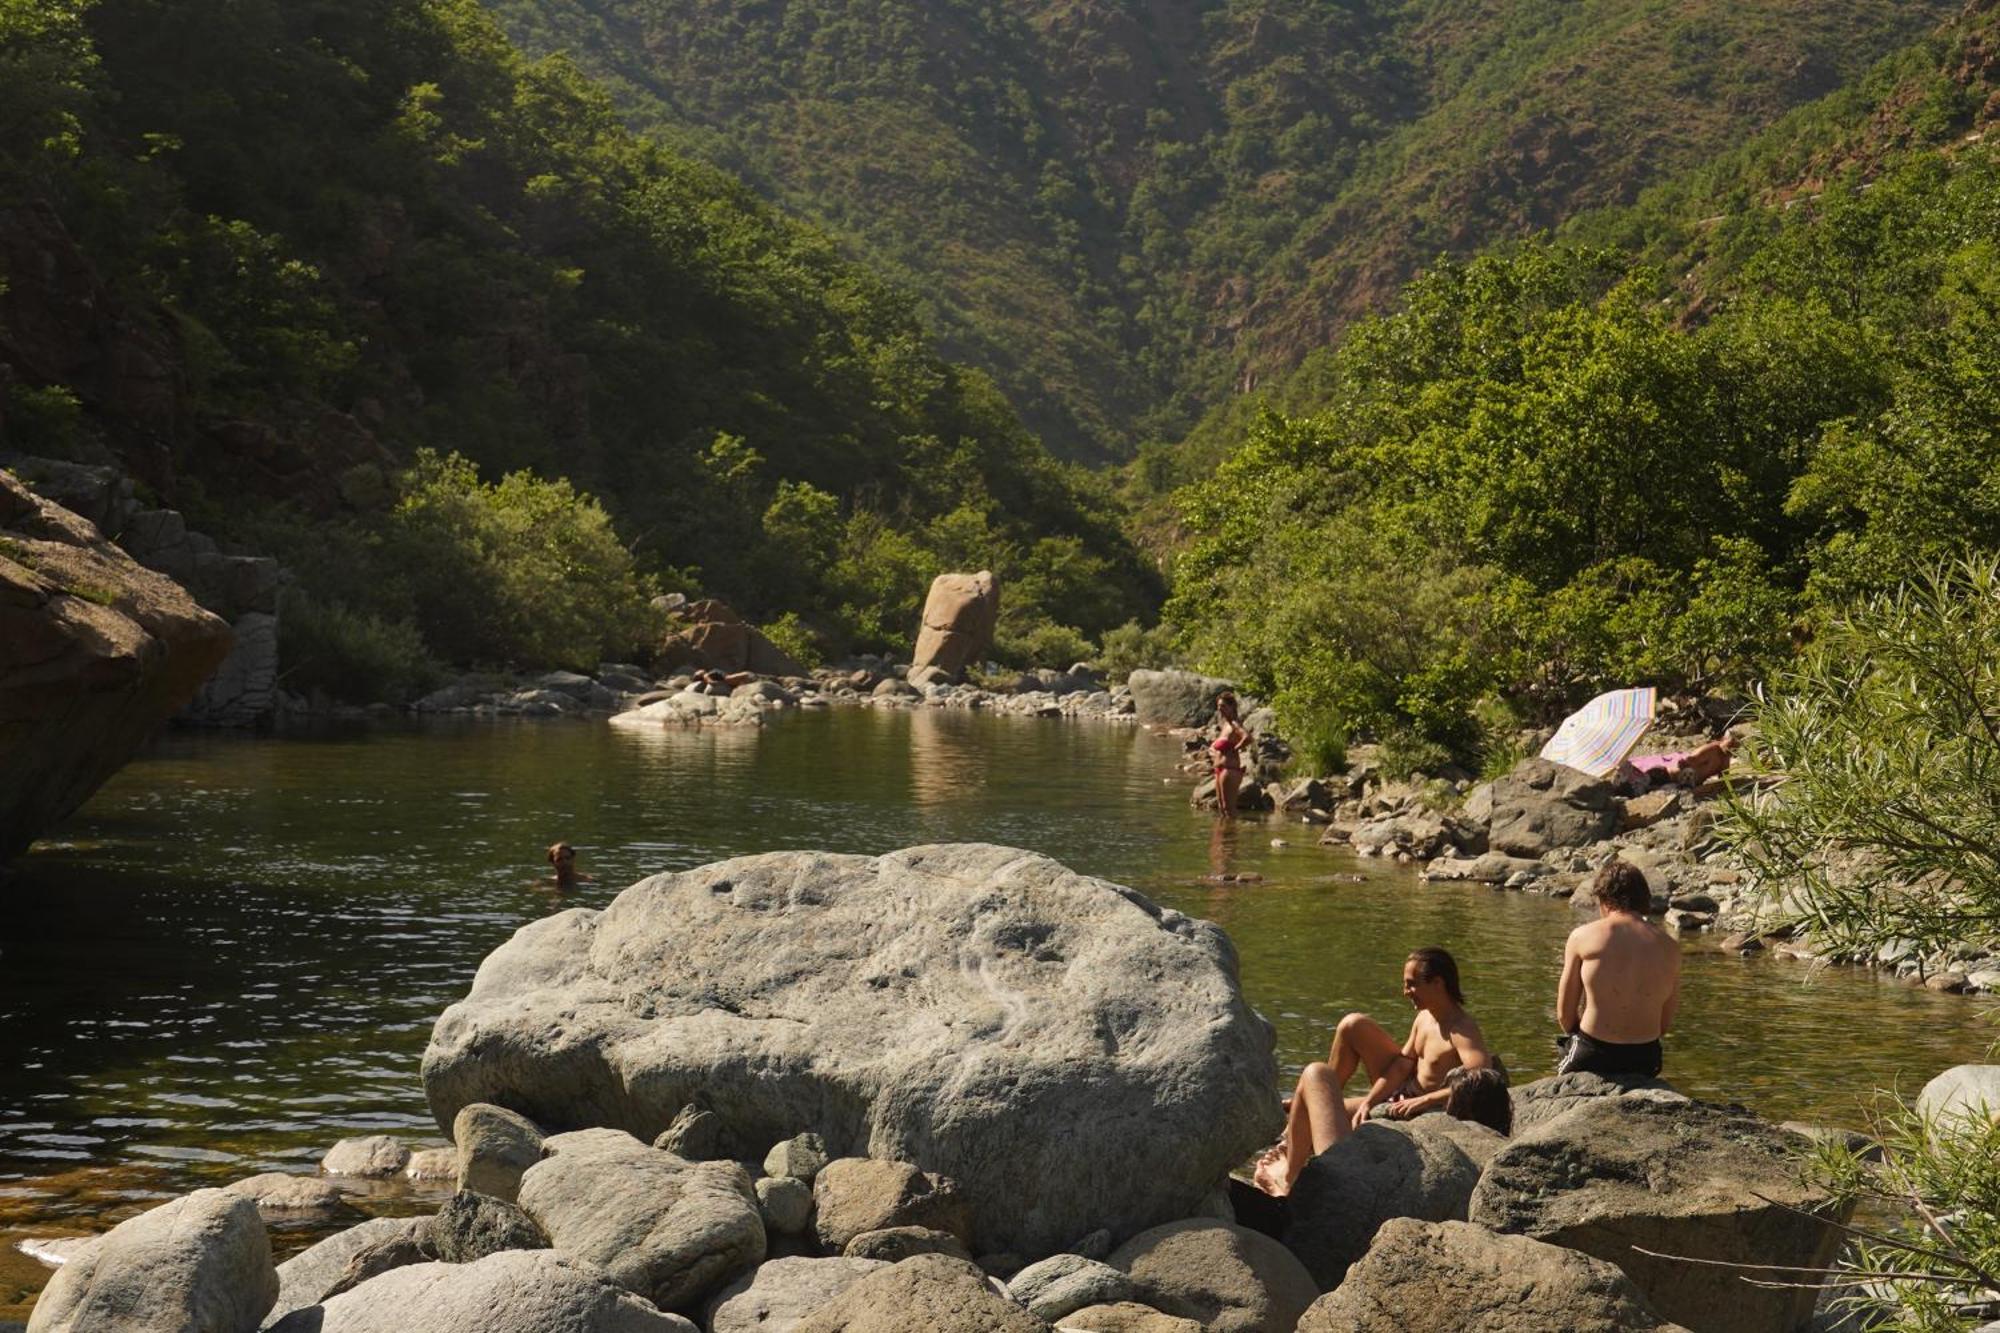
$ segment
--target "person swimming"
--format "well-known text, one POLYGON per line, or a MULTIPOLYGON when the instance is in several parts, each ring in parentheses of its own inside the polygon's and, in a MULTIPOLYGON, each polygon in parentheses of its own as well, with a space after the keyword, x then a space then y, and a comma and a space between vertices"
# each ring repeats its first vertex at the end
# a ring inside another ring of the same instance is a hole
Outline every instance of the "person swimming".
POLYGON ((554 870, 553 886, 560 892, 567 892, 582 883, 595 883, 594 877, 577 873, 576 867, 576 852, 573 846, 565 841, 558 841, 547 848, 546 859, 554 870))

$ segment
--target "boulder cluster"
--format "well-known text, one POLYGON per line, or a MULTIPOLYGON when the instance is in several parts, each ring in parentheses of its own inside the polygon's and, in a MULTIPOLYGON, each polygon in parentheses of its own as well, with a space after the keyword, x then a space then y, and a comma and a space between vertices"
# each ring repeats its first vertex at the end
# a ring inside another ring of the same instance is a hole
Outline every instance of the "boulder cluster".
POLYGON ((1833 1260, 1841 1216, 1800 1179, 1792 1136, 1740 1109, 1693 1102, 1660 1083, 1565 1075, 1516 1089, 1513 1137, 1439 1115, 1367 1125, 1309 1164, 1282 1207, 1229 1175, 1278 1130, 1270 1029, 1244 1003, 1222 931, 1029 853, 979 844, 914 848, 877 858, 786 853, 739 859, 635 884, 603 911, 572 910, 525 927, 483 963, 467 996, 439 1018, 424 1065, 426 1093, 453 1146, 414 1154, 384 1136, 339 1143, 321 1163, 326 1176, 449 1176, 457 1190, 434 1216, 363 1220, 276 1265, 264 1222, 337 1193, 324 1178, 264 1177, 175 1199, 88 1241, 44 1252, 62 1267, 35 1308, 29 1333, 687 1333, 1047 1333, 1346 1333, 1350 1330, 1789 1330, 1811 1320, 1813 1292, 1741 1279, 1833 1260))

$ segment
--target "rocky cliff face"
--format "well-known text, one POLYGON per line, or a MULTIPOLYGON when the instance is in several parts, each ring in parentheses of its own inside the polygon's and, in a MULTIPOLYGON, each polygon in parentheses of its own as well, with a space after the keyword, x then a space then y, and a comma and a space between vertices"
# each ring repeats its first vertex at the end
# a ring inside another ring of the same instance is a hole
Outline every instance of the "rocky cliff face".
POLYGON ((131 756, 156 727, 192 699, 230 650, 232 634, 221 618, 203 610, 175 582, 136 563, 79 516, 36 496, 10 474, 0 470, 0 860, 8 859, 77 807, 131 756))

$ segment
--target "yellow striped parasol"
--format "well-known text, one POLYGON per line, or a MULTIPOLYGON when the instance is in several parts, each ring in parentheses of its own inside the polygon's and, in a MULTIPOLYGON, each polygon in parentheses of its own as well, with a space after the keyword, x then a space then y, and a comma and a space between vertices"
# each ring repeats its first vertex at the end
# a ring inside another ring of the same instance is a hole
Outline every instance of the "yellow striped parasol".
POLYGON ((1616 769, 1650 726, 1655 716, 1656 690, 1652 687, 1637 687, 1603 693, 1566 718, 1540 753, 1542 758, 1577 769, 1595 777, 1604 777, 1616 769))

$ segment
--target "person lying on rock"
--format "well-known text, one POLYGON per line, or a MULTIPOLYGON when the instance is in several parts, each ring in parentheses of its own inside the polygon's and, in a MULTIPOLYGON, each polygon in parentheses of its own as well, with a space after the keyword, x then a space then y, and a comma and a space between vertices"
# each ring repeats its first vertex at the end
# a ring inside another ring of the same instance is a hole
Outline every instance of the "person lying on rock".
POLYGON ((1631 772, 1625 784, 1638 795, 1659 783, 1669 781, 1692 788, 1699 787, 1721 775, 1729 766, 1738 743, 1737 735, 1730 734, 1690 751, 1638 756, 1626 762, 1631 772))
POLYGON ((576 852, 572 845, 564 841, 560 841, 547 848, 546 860, 554 869, 553 885, 560 892, 567 892, 581 883, 595 883, 594 877, 577 873, 576 867, 576 852))
POLYGON ((1403 971, 1403 994, 1418 1011, 1408 1038, 1400 1047, 1381 1025, 1366 1014, 1350 1013, 1339 1021, 1326 1061, 1306 1065, 1289 1102, 1284 1138, 1256 1166, 1255 1181, 1267 1194, 1286 1195, 1308 1161, 1360 1127, 1373 1114, 1401 1120, 1444 1108, 1452 1095, 1447 1076, 1456 1069, 1483 1070, 1495 1064, 1478 1024, 1466 1010, 1455 961, 1445 949, 1428 945, 1410 953, 1403 971), (1365 1069, 1371 1082, 1366 1094, 1344 1097, 1345 1085, 1357 1069, 1365 1069))
POLYGON ((1567 939, 1557 1001, 1558 1023, 1567 1037, 1557 1073, 1586 1072, 1656 1076, 1664 1065, 1661 1038, 1671 1027, 1679 1001, 1680 949, 1677 939, 1644 918, 1651 905, 1651 891, 1641 869, 1616 857, 1599 869, 1590 887, 1598 905, 1598 919, 1574 929, 1567 939))

